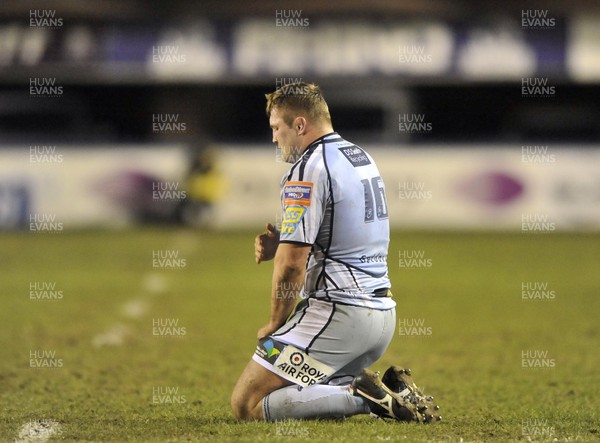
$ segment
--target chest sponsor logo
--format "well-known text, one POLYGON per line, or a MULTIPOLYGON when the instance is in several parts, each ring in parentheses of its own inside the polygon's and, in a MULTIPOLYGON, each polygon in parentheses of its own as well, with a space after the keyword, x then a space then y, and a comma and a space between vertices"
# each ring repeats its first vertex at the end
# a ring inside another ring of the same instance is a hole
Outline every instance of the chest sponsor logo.
POLYGON ((292 205, 299 206, 310 206, 313 183, 311 182, 287 182, 284 186, 284 206, 288 206, 292 205))
POLYGON ((313 358, 304 352, 289 344, 279 356, 274 364, 276 371, 287 379, 305 387, 320 383, 324 381, 335 372, 335 370, 313 358))
POLYGON ((339 148, 340 152, 351 162, 354 167, 358 167, 367 165, 371 164, 370 160, 364 151, 360 148, 356 146, 351 146, 349 147, 339 148))

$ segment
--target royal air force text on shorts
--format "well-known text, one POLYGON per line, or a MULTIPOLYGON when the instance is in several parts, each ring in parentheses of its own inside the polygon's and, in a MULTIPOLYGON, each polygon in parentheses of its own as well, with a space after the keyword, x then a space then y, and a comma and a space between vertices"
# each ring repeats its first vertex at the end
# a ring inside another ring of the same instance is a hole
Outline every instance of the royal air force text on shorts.
POLYGON ((521 435, 530 441, 535 440, 539 440, 553 437, 555 434, 555 430, 554 426, 550 426, 548 419, 538 418, 531 418, 529 419, 523 419, 521 422, 521 435))
POLYGON ((38 369, 41 368, 61 368, 64 366, 64 362, 62 358, 58 358, 56 350, 29 350, 29 367, 38 369))
POLYGON ((556 92, 556 86, 550 85, 547 77, 525 77, 521 79, 521 97, 540 98, 551 98, 555 96, 556 92))
POLYGON ((58 153, 55 145, 29 145, 29 159, 30 163, 35 164, 62 164, 64 159, 62 154, 58 153))
POLYGON ((550 288, 548 282, 538 282, 534 281, 532 282, 521 282, 521 299, 525 301, 551 300, 555 300, 556 296, 556 291, 550 288))
POLYGON ((177 45, 160 45, 152 47, 152 63, 186 63, 187 59, 186 54, 180 52, 180 47, 177 45))
POLYGON ((63 222, 58 221, 56 214, 37 213, 29 215, 29 231, 36 233, 62 233, 64 228, 63 222))
POLYGON ((186 336, 187 332, 186 326, 180 326, 180 319, 176 318, 154 318, 152 321, 152 335, 160 337, 182 337, 186 336))
POLYGON ((187 403, 187 399, 185 395, 179 393, 179 386, 170 387, 172 386, 154 386, 152 389, 152 404, 157 405, 179 404, 183 404, 187 403))
POLYGON ((556 158, 555 154, 549 152, 548 145, 521 145, 521 163, 544 164, 552 164, 556 162, 556 158))
POLYGON ((153 200, 164 201, 180 201, 184 200, 187 196, 186 190, 179 190, 180 185, 179 182, 168 182, 156 181, 152 183, 152 196, 153 200))
POLYGON ((302 28, 310 26, 310 21, 308 17, 302 17, 302 10, 297 9, 289 10, 285 10, 281 9, 275 11, 275 23, 277 27, 285 27, 302 28))
POLYGON ((51 301, 62 300, 64 296, 63 290, 59 289, 56 282, 41 281, 37 282, 29 282, 29 299, 35 301, 51 301))
POLYGON ((556 26, 556 19, 549 14, 549 10, 539 9, 523 9, 521 12, 521 24, 522 28, 526 29, 541 30, 554 29, 556 26))
POLYGON ((33 28, 38 28, 59 29, 63 27, 63 18, 57 16, 56 10, 50 9, 31 9, 29 12, 29 26, 33 28))
POLYGON ((30 97, 53 98, 62 97, 64 93, 63 86, 57 84, 57 79, 54 77, 30 77, 29 82, 29 93, 30 97))
POLYGON ((528 214, 521 214, 521 228, 522 232, 533 233, 545 233, 554 232, 556 229, 556 223, 551 220, 548 214, 534 213, 528 214))
POLYGON ((152 250, 152 267, 156 269, 185 269, 187 265, 187 262, 185 258, 180 257, 180 250, 152 250))
POLYGON ((399 182, 398 186, 399 198, 401 200, 430 200, 432 197, 432 191, 427 189, 426 188, 426 182, 408 181, 403 182, 399 182))
POLYGON ((556 361, 554 358, 550 358, 548 350, 521 350, 521 367, 529 369, 551 369, 556 367, 556 361))
POLYGON ((187 125, 186 122, 180 121, 180 114, 176 113, 156 113, 152 115, 152 129, 153 133, 174 134, 178 134, 185 133, 187 129, 187 125))
POLYGON ((425 324, 425 318, 403 318, 398 320, 398 335, 405 337, 432 337, 432 327, 425 324))
POLYGON ((425 256, 425 250, 399 250, 399 268, 404 269, 427 269, 432 267, 432 259, 425 256))

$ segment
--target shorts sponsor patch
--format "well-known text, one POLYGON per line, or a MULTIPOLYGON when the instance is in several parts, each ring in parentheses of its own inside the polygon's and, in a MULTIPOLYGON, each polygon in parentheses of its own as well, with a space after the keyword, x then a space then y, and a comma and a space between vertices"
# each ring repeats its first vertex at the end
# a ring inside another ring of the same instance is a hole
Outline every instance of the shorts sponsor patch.
POLYGON ((273 365, 277 359, 280 355, 282 350, 287 346, 269 337, 265 337, 258 342, 256 349, 255 354, 273 365))
POLYGON ((364 151, 360 148, 356 146, 347 146, 349 147, 338 148, 342 153, 352 164, 355 167, 363 166, 371 164, 370 160, 364 151))
POLYGON ((286 182, 284 186, 284 206, 286 207, 290 205, 297 206, 310 206, 313 183, 311 182, 303 182, 299 181, 297 182, 286 182))
POLYGON ((311 357, 303 351, 291 345, 287 345, 277 358, 274 365, 276 372, 285 378, 301 386, 305 387, 323 382, 336 371, 335 370, 311 357))
POLYGON ((298 225, 302 219, 306 211, 306 208, 301 206, 288 206, 284 212, 281 227, 281 234, 290 234, 294 233, 298 225))

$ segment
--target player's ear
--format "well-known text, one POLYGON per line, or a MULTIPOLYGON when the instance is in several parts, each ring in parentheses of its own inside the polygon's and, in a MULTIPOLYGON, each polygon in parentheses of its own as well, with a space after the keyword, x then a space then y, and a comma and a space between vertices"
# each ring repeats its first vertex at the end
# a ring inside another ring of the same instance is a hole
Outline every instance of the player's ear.
POLYGON ((306 127, 306 119, 303 117, 299 116, 294 120, 293 127, 294 129, 298 135, 302 135, 306 127))

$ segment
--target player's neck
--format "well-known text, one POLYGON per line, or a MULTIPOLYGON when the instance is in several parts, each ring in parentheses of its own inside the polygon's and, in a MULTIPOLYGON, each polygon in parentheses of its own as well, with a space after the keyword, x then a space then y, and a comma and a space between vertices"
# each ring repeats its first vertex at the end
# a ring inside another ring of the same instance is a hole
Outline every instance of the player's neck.
POLYGON ((305 134, 305 138, 306 142, 303 147, 303 152, 312 144, 317 140, 324 136, 334 132, 333 128, 330 126, 324 127, 317 128, 305 134))

